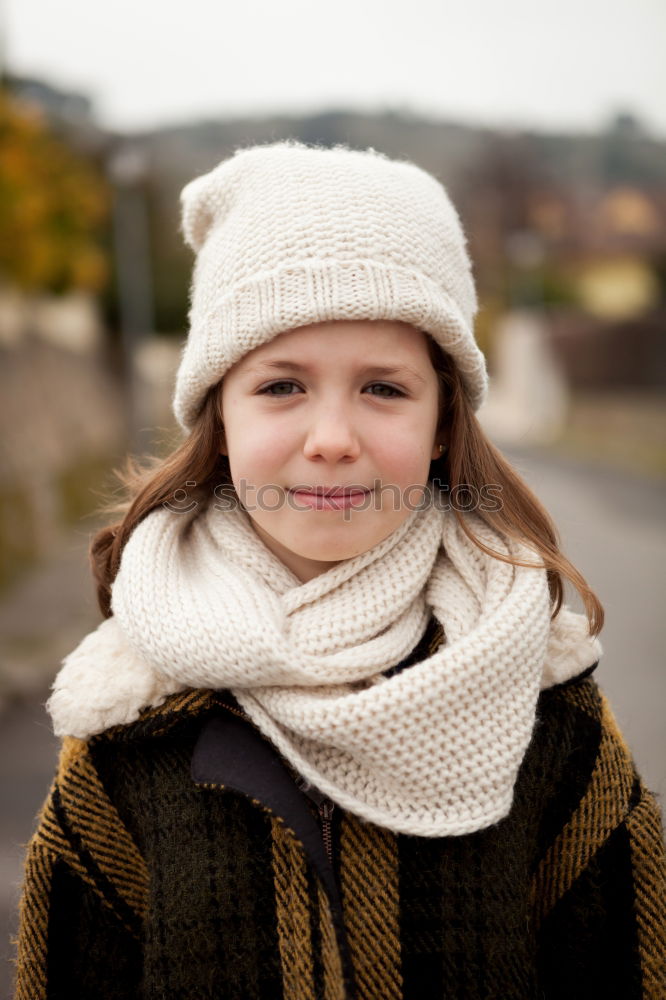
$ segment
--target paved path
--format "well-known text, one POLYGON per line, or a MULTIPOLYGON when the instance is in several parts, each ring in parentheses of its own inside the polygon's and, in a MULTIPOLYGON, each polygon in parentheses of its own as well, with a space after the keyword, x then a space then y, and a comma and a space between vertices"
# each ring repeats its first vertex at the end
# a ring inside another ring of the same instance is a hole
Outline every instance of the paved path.
POLYGON ((525 452, 509 454, 516 466, 552 514, 560 532, 564 552, 584 575, 604 606, 607 620, 600 637, 605 653, 594 676, 606 693, 646 783, 659 795, 666 796, 666 728, 663 723, 666 706, 666 672, 663 667, 666 648, 666 617, 664 606, 666 587, 666 482, 655 480, 638 479, 614 470, 604 470, 579 461, 525 452))
MULTIPOLYGON (((556 519, 566 553, 581 570, 606 607, 607 621, 601 637, 605 652, 595 677, 608 695, 646 782, 658 795, 666 794, 666 732, 662 721, 666 699, 666 675, 663 664, 666 636, 663 595, 666 591, 666 534, 664 527, 666 484, 627 477, 616 471, 605 471, 577 461, 529 452, 513 452, 509 455, 556 519)), ((97 620, 85 557, 87 530, 78 533, 51 564, 27 579, 0 606, 0 624, 4 635, 5 679, 21 679, 22 701, 6 700, 0 723, 0 924, 3 942, 8 941, 8 928, 14 925, 22 853, 52 776, 56 749, 42 705, 49 678, 61 658, 97 620)), ((9 995, 9 965, 0 965, 0 995, 9 995)))

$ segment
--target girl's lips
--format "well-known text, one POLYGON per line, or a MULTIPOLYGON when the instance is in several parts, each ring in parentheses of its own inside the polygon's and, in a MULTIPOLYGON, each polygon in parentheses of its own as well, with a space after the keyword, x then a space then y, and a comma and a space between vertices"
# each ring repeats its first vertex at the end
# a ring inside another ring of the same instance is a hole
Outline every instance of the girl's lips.
POLYGON ((299 506, 303 506, 319 510, 338 510, 361 506, 370 494, 370 490, 345 490, 333 493, 312 492, 299 490, 290 491, 298 501, 299 506))

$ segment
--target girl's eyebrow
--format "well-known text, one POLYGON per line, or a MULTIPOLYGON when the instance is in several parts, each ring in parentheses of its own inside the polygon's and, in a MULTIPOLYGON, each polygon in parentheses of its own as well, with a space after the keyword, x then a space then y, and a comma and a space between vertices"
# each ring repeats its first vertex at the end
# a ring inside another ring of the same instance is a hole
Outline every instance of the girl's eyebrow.
MULTIPOLYGON (((419 372, 408 364, 397 366, 365 366, 361 369, 361 373, 368 377, 403 377, 407 375, 413 378, 420 383, 424 384, 426 380, 419 372)), ((261 362, 252 368, 248 369, 248 373, 257 374, 264 370, 287 370, 307 374, 312 370, 309 366, 290 360, 277 360, 261 362)))

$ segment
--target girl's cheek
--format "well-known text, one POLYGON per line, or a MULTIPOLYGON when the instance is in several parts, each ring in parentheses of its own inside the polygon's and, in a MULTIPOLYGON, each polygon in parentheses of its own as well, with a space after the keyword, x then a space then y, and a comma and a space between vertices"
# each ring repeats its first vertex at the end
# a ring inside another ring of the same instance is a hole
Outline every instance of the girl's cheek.
POLYGON ((241 462, 258 469, 272 468, 279 464, 281 459, 285 454, 287 450, 286 442, 283 436, 268 432, 250 437, 244 436, 241 440, 240 446, 241 452, 241 462))

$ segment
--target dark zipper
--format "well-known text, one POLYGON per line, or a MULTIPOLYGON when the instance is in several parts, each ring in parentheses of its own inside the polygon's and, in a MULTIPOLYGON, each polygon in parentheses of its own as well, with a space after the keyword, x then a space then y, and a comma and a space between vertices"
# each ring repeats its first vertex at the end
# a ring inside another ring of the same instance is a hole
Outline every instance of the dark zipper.
POLYGON ((321 821, 323 842, 330 866, 333 866, 332 837, 332 832, 331 823, 335 805, 330 799, 324 798, 319 805, 319 813, 321 821))
MULTIPOLYGON (((330 865, 333 866, 332 831, 332 819, 336 804, 324 796, 318 804, 318 808, 321 824, 322 835, 325 851, 330 865)), ((219 702, 224 709, 245 720, 248 719, 247 715, 241 710, 230 705, 226 702, 219 702)))
POLYGON ((218 704, 223 708, 233 714, 241 718, 246 721, 249 721, 247 714, 240 709, 234 707, 230 705, 226 702, 219 701, 218 704))

